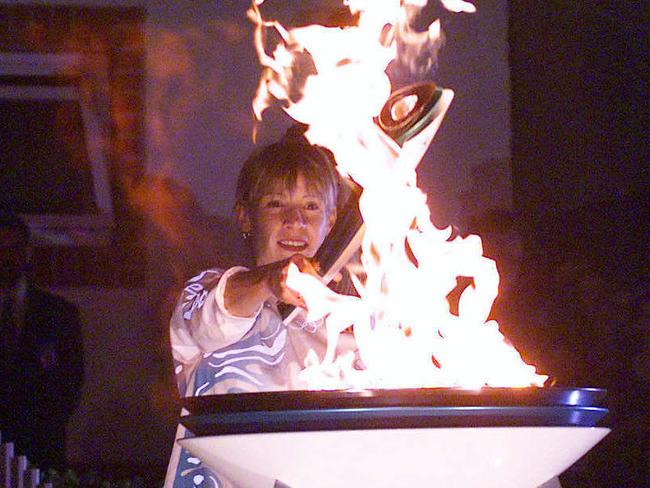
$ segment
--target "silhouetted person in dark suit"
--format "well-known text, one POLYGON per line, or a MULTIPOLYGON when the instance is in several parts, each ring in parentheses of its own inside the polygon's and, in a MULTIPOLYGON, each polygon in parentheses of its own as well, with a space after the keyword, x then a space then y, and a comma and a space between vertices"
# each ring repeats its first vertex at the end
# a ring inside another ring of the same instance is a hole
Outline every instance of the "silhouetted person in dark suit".
POLYGON ((25 454, 31 462, 43 469, 51 467, 61 469, 65 463, 65 426, 78 402, 83 376, 83 350, 78 308, 62 298, 37 288, 30 283, 27 274, 28 260, 29 230, 23 220, 12 214, 0 213, 0 427, 3 442, 14 441, 16 454, 25 454))

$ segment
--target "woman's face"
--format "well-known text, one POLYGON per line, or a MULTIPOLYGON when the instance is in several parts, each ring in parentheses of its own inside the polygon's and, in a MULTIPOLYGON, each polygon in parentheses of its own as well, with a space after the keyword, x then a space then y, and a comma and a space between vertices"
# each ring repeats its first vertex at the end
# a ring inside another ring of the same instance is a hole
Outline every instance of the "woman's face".
POLYGON ((337 219, 335 209, 330 210, 320 194, 308 185, 303 175, 298 175, 295 186, 290 189, 280 184, 263 194, 253 209, 249 210, 242 208, 238 216, 242 231, 252 233, 256 264, 263 265, 285 259, 299 253, 312 258, 337 219))

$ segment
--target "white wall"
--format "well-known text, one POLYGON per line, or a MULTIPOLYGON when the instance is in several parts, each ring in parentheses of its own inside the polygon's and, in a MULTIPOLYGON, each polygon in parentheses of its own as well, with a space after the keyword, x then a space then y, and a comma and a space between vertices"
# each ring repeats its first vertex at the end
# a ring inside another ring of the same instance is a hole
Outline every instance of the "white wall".
MULTIPOLYGON (((162 171, 191 187, 205 212, 229 216, 235 181, 240 164, 251 149, 252 117, 250 107, 258 75, 251 39, 251 27, 245 16, 248 0, 224 0, 217 2, 148 2, 148 60, 150 69, 148 88, 148 168, 154 172, 162 171)), ((441 52, 436 80, 442 85, 455 90, 456 98, 426 159, 421 165, 420 179, 442 219, 453 220, 457 217, 458 205, 454 198, 456 192, 472 184, 470 175, 472 167, 487 160, 510 160, 509 85, 507 34, 507 1, 479 1, 477 14, 451 16, 442 24, 448 40, 441 52)), ((283 131, 277 126, 280 115, 271 117, 263 126, 262 138, 271 139, 283 131)), ((510 187, 485 189, 503 196, 504 203, 510 201, 510 187)), ((285 9, 305 7, 305 1, 294 0, 282 3, 285 9)))
MULTIPOLYGON (((472 168, 489 160, 506 161, 506 167, 510 168, 510 87, 508 61, 508 2, 504 0, 475 0, 478 11, 474 14, 451 18, 446 31, 447 42, 441 52, 437 80, 443 86, 453 89, 457 95, 429 152, 430 164, 420 164, 420 181, 429 194, 430 200, 441 208, 440 213, 452 223, 459 217, 458 203, 452 197, 475 183, 471 180, 472 168)), ((509 208, 511 204, 511 182, 507 179, 498 187, 484 187, 484 191, 495 195, 491 200, 499 202, 499 206, 509 208)))

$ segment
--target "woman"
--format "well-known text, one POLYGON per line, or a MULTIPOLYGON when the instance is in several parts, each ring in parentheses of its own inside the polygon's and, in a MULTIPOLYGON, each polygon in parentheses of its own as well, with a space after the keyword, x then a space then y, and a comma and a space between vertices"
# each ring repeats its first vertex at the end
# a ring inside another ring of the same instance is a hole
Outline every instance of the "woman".
MULTIPOLYGON (((244 164, 237 183, 235 213, 244 241, 251 243, 254 267, 236 266, 227 270, 210 269, 189 280, 179 300, 170 324, 171 342, 177 380, 181 396, 194 396, 211 394, 300 389, 305 387, 298 377, 308 351, 313 350, 322 358, 326 348, 326 333, 321 322, 285 326, 277 306, 282 303, 305 307, 301 297, 285 284, 289 263, 295 263, 302 272, 316 273, 310 261, 335 223, 339 179, 326 152, 292 136, 254 153, 244 164)), ((175 444, 167 475, 165 487, 234 486, 231 481, 202 467, 199 461, 175 444)), ((352 350, 351 337, 339 347, 352 350)), ((177 438, 188 435, 180 425, 177 438)))

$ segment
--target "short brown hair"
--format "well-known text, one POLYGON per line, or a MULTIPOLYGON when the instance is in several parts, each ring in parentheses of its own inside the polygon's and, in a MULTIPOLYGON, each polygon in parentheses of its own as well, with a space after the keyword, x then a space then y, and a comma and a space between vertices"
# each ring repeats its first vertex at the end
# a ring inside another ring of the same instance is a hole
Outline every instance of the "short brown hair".
POLYGON ((311 144, 301 135, 296 136, 295 131, 289 131, 281 141, 271 144, 253 152, 243 165, 238 178, 235 199, 236 204, 251 208, 271 186, 281 182, 289 188, 293 188, 299 175, 303 175, 309 185, 313 186, 326 203, 328 211, 334 209, 337 203, 339 184, 339 177, 334 166, 333 157, 326 149, 311 144))

